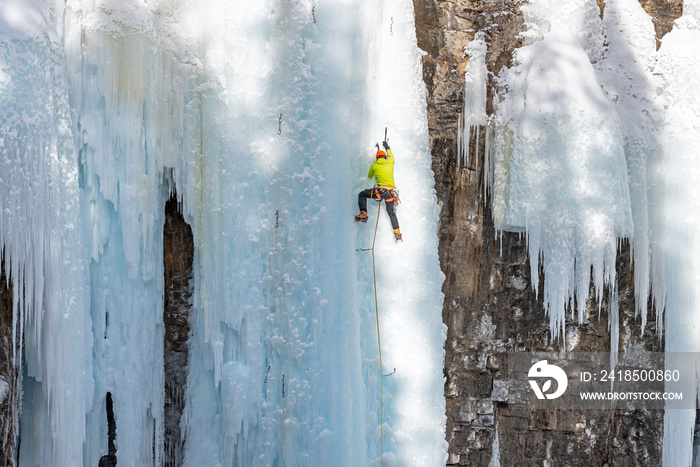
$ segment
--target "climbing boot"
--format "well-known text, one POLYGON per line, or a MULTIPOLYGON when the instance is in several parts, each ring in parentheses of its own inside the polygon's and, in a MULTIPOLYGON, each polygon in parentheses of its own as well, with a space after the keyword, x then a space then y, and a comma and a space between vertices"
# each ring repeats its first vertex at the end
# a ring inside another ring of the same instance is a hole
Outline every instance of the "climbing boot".
POLYGON ((400 232, 400 229, 395 229, 394 232, 395 239, 397 242, 400 241, 402 242, 402 236, 400 232))
POLYGON ((360 214, 356 215, 355 217, 355 221, 357 222, 361 222, 366 223, 368 219, 368 215, 366 211, 361 211, 360 214))

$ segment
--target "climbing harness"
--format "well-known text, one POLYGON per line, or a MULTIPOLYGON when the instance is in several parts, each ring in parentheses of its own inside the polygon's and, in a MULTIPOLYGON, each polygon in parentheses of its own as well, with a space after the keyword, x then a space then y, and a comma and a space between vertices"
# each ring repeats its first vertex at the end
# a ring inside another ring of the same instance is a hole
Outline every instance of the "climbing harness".
POLYGON ((282 119, 282 114, 281 112, 278 122, 279 122, 279 126, 278 135, 281 135, 282 129, 281 131, 282 119))
POLYGON ((376 185, 372 191, 372 199, 376 198, 380 203, 382 199, 379 189, 384 189, 388 190, 391 195, 391 197, 385 200, 386 203, 390 202, 394 202, 395 206, 397 206, 400 204, 399 195, 398 189, 394 187, 390 186, 380 185, 376 185))
POLYGON ((380 369, 380 454, 380 466, 382 465, 383 447, 383 378, 396 374, 396 368, 390 373, 384 375, 383 371, 380 330, 376 276, 376 271, 374 250, 376 242, 376 237, 378 228, 378 224, 381 210, 381 197, 379 200, 377 219, 371 248, 359 248, 355 251, 371 251, 372 255, 373 277, 373 281, 375 304, 375 312, 377 328, 377 333, 380 369))

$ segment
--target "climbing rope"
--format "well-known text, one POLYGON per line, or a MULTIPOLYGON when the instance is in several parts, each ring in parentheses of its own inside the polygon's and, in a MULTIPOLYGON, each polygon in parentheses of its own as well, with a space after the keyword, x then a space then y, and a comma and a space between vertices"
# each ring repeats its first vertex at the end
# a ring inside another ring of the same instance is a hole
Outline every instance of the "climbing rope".
POLYGON ((375 311, 377 328, 378 348, 379 352, 380 374, 380 466, 382 465, 383 459, 383 381, 384 377, 390 376, 396 373, 395 367, 392 372, 387 374, 383 374, 383 367, 381 347, 381 341, 379 319, 378 302, 376 278, 376 271, 374 249, 376 242, 376 237, 378 228, 378 224, 381 210, 381 203, 382 199, 381 198, 377 201, 379 202, 377 219, 371 248, 357 248, 356 251, 371 251, 372 255, 373 275, 373 281, 375 301, 375 311))
MULTIPOLYGON (((380 466, 383 466, 383 379, 396 373, 396 367, 391 373, 383 374, 383 368, 380 331, 377 288, 376 277, 376 267, 374 250, 375 248, 378 225, 381 209, 382 198, 380 196, 378 200, 378 210, 372 244, 372 248, 359 248, 355 251, 371 251, 372 255, 373 277, 373 281, 375 304, 375 312, 377 328, 377 334, 380 369, 380 466)), ((384 141, 387 142, 387 129, 385 126, 385 136, 384 141)), ((379 144, 377 143, 377 150, 379 150, 379 144)), ((393 16, 392 18, 392 29, 393 27, 393 16)))
POLYGON ((375 258, 374 249, 376 241, 376 237, 381 209, 381 199, 379 199, 378 212, 371 251, 372 255, 373 274, 373 278, 375 302, 375 313, 376 319, 380 369, 380 466, 382 466, 383 454, 383 378, 384 380, 381 346, 381 342, 379 322, 378 301, 377 294, 376 275, 375 258))

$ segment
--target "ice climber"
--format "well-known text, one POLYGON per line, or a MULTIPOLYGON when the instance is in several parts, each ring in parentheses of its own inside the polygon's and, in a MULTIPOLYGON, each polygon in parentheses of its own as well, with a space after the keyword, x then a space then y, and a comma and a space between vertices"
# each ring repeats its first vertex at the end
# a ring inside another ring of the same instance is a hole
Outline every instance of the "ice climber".
POLYGON ((368 219, 367 208, 367 199, 370 198, 380 201, 384 200, 387 212, 390 218, 396 241, 402 241, 402 236, 400 232, 398 220, 396 214, 396 206, 398 203, 398 195, 396 190, 393 176, 395 160, 387 141, 383 141, 383 146, 385 150, 381 150, 377 144, 376 160, 369 169, 368 178, 375 178, 376 184, 374 188, 362 190, 359 194, 358 201, 360 213, 354 217, 356 221, 366 223, 368 219))

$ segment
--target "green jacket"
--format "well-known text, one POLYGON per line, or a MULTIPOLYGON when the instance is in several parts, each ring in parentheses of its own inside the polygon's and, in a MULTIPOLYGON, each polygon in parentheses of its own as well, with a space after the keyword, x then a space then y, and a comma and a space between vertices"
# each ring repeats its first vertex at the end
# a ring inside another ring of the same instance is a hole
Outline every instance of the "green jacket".
POLYGON ((374 164, 370 168, 368 174, 368 178, 375 177, 377 185, 384 186, 395 187, 395 183, 393 174, 395 161, 392 151, 387 148, 387 159, 382 158, 378 158, 374 164))

